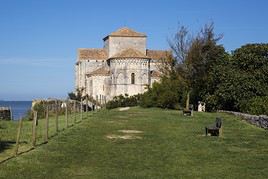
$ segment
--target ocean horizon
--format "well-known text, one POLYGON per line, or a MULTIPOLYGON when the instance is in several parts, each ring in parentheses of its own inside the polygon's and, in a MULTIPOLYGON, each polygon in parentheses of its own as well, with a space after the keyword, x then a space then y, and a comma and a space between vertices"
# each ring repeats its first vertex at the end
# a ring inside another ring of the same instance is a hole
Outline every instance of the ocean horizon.
POLYGON ((27 113, 27 111, 31 109, 32 103, 32 101, 10 101, 0 100, 0 107, 10 107, 12 111, 12 119, 14 120, 18 120, 22 117, 24 117, 27 113))

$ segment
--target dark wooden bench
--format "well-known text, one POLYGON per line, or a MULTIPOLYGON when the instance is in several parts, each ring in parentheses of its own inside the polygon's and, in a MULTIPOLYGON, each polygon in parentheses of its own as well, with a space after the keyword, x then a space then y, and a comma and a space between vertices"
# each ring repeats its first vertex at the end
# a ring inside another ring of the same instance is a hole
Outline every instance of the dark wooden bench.
POLYGON ((206 137, 209 133, 211 136, 219 136, 220 132, 220 131, 222 128, 222 119, 218 117, 217 116, 215 123, 215 124, 205 127, 206 137))
POLYGON ((183 113, 183 115, 188 116, 192 116, 192 110, 185 110, 184 108, 183 113))
POLYGON ((193 106, 191 103, 189 106, 189 109, 186 109, 186 107, 183 111, 183 115, 188 116, 193 116, 193 106))

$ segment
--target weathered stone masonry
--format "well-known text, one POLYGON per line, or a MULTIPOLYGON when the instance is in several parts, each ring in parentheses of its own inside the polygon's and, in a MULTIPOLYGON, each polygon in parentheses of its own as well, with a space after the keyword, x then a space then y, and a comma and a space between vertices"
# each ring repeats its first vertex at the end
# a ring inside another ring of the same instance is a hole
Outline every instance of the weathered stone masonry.
POLYGON ((264 115, 258 115, 260 116, 254 115, 253 115, 237 112, 229 111, 225 111, 221 110, 218 112, 223 112, 235 115, 236 116, 238 116, 244 119, 249 123, 265 129, 268 129, 268 116, 264 115))
POLYGON ((142 33, 136 32, 128 28, 122 28, 110 34, 103 39, 104 43, 104 48, 100 49, 82 48, 78 49, 78 55, 75 68, 76 82, 75 87, 78 89, 83 90, 83 95, 88 95, 96 99, 104 101, 112 99, 115 96, 122 94, 134 95, 140 93, 144 93, 147 86, 160 79, 159 64, 161 65, 163 59, 170 55, 170 51, 160 50, 150 50, 146 49, 146 44, 147 36, 142 33))

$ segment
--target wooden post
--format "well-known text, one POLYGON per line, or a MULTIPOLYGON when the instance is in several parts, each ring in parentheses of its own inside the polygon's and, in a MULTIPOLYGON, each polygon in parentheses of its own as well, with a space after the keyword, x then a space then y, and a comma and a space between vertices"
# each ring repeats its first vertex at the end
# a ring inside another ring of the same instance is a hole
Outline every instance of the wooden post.
POLYGON ((86 97, 86 115, 88 118, 88 94, 86 97))
POLYGON ((68 128, 68 102, 66 101, 65 114, 66 128, 68 128))
POLYGON ((22 127, 22 123, 23 121, 21 117, 19 123, 19 124, 17 132, 17 136, 16 141, 15 151, 14 155, 17 156, 19 147, 19 143, 21 132, 22 127))
POLYGON ((81 114, 80 115, 82 121, 83 119, 83 107, 82 100, 81 98, 80 107, 80 112, 81 114))
POLYGON ((11 106, 9 107, 10 113, 10 120, 13 120, 13 115, 11 106))
POLYGON ((45 120, 46 118, 45 123, 45 135, 44 142, 47 143, 48 142, 48 138, 49 126, 49 107, 47 104, 46 109, 46 116, 45 120))
POLYGON ((55 124, 56 129, 56 132, 57 134, 59 130, 58 125, 58 101, 56 101, 56 121, 55 119, 56 125, 55 124))
POLYGON ((34 117, 33 116, 32 129, 32 147, 35 147, 36 143, 36 131, 37 117, 37 111, 33 111, 34 117))
POLYGON ((76 111, 77 113, 76 108, 76 99, 74 102, 74 123, 76 123, 76 111))
POLYGON ((106 96, 104 96, 104 105, 106 109, 106 96))
POLYGON ((102 102, 102 95, 100 93, 100 108, 101 110, 102 102))

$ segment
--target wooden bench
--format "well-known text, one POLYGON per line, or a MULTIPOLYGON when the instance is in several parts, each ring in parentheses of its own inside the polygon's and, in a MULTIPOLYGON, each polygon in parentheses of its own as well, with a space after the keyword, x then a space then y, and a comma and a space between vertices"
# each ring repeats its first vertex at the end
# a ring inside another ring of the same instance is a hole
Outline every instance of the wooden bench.
POLYGON ((192 116, 192 110, 183 110, 183 115, 186 116, 192 116))
POLYGON ((218 117, 216 117, 216 119, 215 124, 205 127, 206 137, 209 133, 211 136, 219 136, 221 128, 222 128, 222 119, 218 117))

